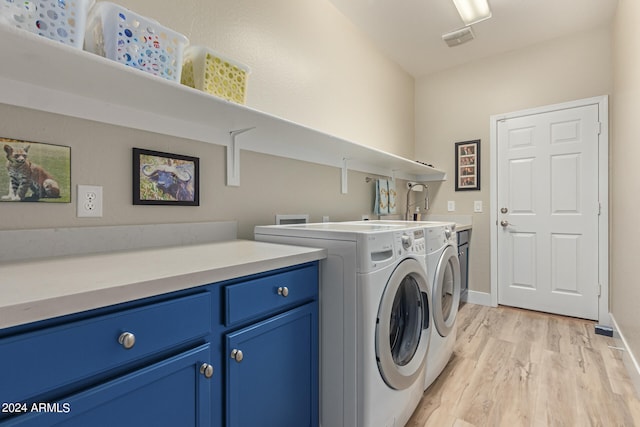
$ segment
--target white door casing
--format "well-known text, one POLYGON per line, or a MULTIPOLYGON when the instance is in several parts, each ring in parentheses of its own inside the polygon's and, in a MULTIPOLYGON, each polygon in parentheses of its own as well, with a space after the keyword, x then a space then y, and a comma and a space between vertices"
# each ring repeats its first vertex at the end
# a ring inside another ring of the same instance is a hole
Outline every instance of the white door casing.
POLYGON ((491 179, 492 305, 502 304, 578 317, 600 320, 600 323, 608 324, 608 217, 607 213, 608 137, 607 97, 601 97, 491 117, 491 138, 492 160, 491 179))

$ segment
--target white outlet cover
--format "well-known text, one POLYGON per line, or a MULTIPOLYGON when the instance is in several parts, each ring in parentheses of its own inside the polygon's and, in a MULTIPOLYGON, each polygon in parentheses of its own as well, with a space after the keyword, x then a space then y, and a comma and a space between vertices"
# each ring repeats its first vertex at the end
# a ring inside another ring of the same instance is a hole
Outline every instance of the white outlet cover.
POLYGON ((77 206, 77 217, 103 217, 103 187, 101 186, 77 185, 77 196, 76 200, 77 206))
POLYGON ((475 213, 479 213, 483 212, 483 204, 481 200, 479 201, 474 201, 474 211, 475 213))
POLYGON ((455 201, 448 201, 447 204, 447 209, 450 213, 451 212, 455 211, 455 201))

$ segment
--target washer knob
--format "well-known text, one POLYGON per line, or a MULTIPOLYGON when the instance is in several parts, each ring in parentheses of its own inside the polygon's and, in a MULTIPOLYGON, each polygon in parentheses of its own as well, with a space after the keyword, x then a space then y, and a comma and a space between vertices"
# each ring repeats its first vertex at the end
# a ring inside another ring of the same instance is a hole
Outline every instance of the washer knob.
POLYGON ((407 250, 411 247, 412 243, 412 237, 406 234, 403 234, 401 238, 401 242, 404 249, 407 250))

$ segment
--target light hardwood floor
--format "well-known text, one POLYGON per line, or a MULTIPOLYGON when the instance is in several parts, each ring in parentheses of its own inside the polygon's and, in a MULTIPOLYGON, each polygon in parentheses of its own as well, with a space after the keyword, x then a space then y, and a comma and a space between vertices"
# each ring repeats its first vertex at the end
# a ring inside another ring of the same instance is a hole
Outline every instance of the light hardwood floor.
POLYGON ((418 407, 406 427, 520 427, 567 426, 572 427, 595 426, 640 426, 640 401, 625 369, 620 353, 613 339, 593 333, 595 322, 505 307, 492 308, 478 305, 466 304, 461 307, 457 321, 457 338, 453 356, 444 371, 425 393, 418 407))

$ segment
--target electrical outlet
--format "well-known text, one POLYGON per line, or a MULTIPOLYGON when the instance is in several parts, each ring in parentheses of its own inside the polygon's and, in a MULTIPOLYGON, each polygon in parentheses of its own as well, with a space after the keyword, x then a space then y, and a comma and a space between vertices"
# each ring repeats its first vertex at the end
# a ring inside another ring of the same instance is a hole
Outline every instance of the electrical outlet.
POLYGON ((474 212, 477 213, 482 213, 483 211, 483 204, 481 200, 479 201, 474 201, 474 212))
POLYGON ((325 223, 326 223, 330 221, 329 216, 323 216, 322 218, 322 222, 325 223))
POLYGON ((361 216, 361 220, 366 221, 368 221, 370 219, 368 214, 364 214, 361 216))
POLYGON ((450 213, 451 212, 455 211, 455 201, 448 201, 447 204, 447 209, 450 213))
POLYGON ((77 185, 77 217, 102 217, 103 213, 103 195, 102 186, 77 185))

